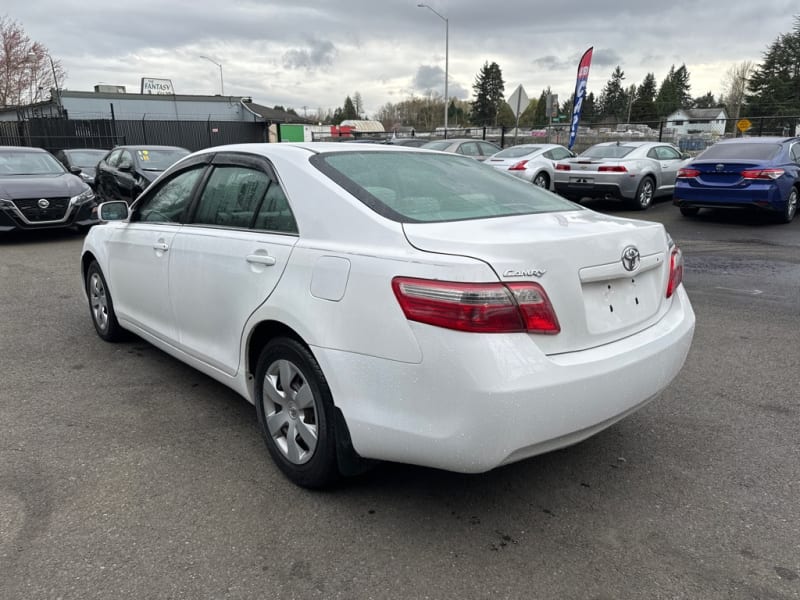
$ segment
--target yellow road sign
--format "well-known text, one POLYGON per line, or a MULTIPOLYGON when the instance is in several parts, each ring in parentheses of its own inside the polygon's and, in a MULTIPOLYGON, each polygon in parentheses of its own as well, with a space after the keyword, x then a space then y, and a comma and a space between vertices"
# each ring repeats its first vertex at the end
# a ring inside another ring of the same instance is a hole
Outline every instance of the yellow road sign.
POLYGON ((738 120, 736 125, 740 132, 744 132, 750 129, 752 125, 752 123, 747 119, 746 118, 738 120))

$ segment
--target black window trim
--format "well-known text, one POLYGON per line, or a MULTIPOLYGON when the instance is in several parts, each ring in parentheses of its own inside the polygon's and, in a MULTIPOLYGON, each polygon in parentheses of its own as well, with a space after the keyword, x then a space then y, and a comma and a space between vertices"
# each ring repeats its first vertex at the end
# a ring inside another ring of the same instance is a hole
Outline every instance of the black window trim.
POLYGON ((158 222, 160 224, 181 226, 185 224, 190 210, 195 203, 200 189, 204 188, 210 170, 207 165, 211 160, 212 154, 193 156, 187 160, 182 160, 168 169, 164 174, 158 186, 141 195, 132 205, 130 222, 142 222, 139 218, 141 205, 145 204, 166 185, 179 176, 200 166, 204 170, 194 187, 191 194, 191 199, 177 221, 171 222, 158 222))
POLYGON ((281 183, 271 162, 268 158, 260 155, 234 151, 225 151, 214 153, 209 153, 207 162, 208 168, 193 193, 193 197, 181 219, 183 225, 192 228, 207 228, 242 231, 299 237, 299 226, 295 217, 285 186, 281 183), (297 227, 298 232, 292 232, 263 229, 256 229, 254 225, 261 207, 260 203, 249 227, 234 226, 193 222, 196 216, 200 200, 207 185, 216 168, 220 166, 250 168, 262 171, 266 174, 270 182, 261 199, 262 204, 272 184, 277 184, 286 196, 290 211, 297 227))

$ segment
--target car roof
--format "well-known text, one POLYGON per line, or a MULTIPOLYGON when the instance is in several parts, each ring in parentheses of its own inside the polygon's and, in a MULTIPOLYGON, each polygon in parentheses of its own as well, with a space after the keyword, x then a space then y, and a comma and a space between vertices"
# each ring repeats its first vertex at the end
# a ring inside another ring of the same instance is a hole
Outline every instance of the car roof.
POLYGON ((764 136, 762 137, 752 137, 730 138, 720 140, 716 143, 773 143, 784 143, 794 141, 800 141, 800 138, 795 136, 786 137, 778 136, 764 136))
POLYGON ((154 149, 183 150, 189 151, 185 148, 177 146, 161 145, 148 145, 123 145, 115 146, 112 150, 121 149, 130 149, 134 150, 143 149, 152 150, 154 149))
POLYGON ((0 146, 0 151, 16 151, 20 152, 41 153, 47 153, 47 151, 41 148, 24 146, 0 146))

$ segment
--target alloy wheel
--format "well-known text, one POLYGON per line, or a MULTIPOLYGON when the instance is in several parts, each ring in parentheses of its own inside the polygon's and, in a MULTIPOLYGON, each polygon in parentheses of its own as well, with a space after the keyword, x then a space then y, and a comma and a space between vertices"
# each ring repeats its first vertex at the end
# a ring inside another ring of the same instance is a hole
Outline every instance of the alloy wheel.
POLYGON ((109 316, 108 298, 103 281, 99 273, 95 272, 91 274, 89 281, 89 292, 92 315, 97 326, 100 330, 104 331, 108 330, 109 316))

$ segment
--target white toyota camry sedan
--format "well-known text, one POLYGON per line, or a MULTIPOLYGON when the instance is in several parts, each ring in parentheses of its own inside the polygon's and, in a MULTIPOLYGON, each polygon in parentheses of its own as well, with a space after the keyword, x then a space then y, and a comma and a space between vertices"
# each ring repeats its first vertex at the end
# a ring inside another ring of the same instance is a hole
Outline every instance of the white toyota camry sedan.
POLYGON ((397 461, 474 474, 581 441, 620 420, 659 395, 680 371, 692 341, 695 317, 682 283, 683 256, 661 224, 601 215, 466 157, 410 148, 356 144, 243 144, 211 148, 182 159, 151 184, 132 206, 111 201, 98 208, 102 223, 88 233, 82 252, 82 276, 95 329, 104 340, 117 341, 129 331, 228 386, 254 404, 268 451, 286 476, 303 487, 321 487, 376 460, 397 461))

